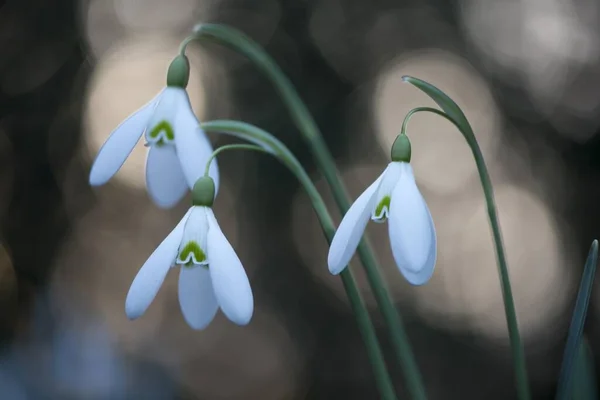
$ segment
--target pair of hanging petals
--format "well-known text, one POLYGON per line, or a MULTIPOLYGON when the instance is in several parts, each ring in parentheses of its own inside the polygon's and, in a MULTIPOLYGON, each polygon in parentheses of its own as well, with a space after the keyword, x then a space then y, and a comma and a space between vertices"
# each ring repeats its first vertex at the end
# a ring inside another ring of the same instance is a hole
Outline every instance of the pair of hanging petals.
POLYGON ((193 329, 203 329, 211 323, 219 308, 233 322, 239 325, 248 325, 253 313, 253 296, 247 275, 237 255, 221 230, 211 208, 206 206, 192 206, 179 223, 157 248, 143 265, 134 280, 127 295, 125 308, 127 316, 132 320, 142 316, 157 294, 169 270, 174 267, 180 267, 178 289, 179 302, 185 320, 193 329))
MULTIPOLYGON (((191 107, 188 95, 184 88, 176 87, 166 87, 152 100, 121 123, 111 134, 100 150, 90 172, 90 184, 94 186, 102 185, 109 181, 121 167, 140 139, 144 135, 149 148, 146 163, 146 181, 148 193, 155 204, 162 208, 170 208, 177 204, 201 176, 205 165, 213 150, 212 145, 200 127, 191 107)), ((212 162, 210 172, 218 190, 219 176, 217 163, 212 162)))
POLYGON ((370 219, 380 223, 387 222, 391 249, 398 268, 407 281, 414 285, 423 285, 430 279, 434 271, 437 254, 437 244, 435 228, 429 209, 416 184, 410 161, 410 143, 405 135, 400 135, 392 149, 392 161, 378 178, 357 198, 343 218, 332 241, 328 256, 328 264, 331 274, 338 274, 345 269, 355 252, 364 233, 367 224, 370 219))

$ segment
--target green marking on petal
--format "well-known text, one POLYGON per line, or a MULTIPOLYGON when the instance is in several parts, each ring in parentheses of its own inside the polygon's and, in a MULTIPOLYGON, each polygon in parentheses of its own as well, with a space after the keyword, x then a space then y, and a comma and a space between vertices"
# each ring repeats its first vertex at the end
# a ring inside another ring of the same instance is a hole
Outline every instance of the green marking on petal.
POLYGON ((379 222, 381 223, 386 221, 390 208, 391 197, 387 194, 379 203, 376 208, 372 216, 372 220, 375 222, 379 222))
POLYGON ((197 242, 193 241, 189 241, 180 251, 177 259, 177 264, 182 264, 186 267, 193 267, 194 265, 205 264, 207 259, 205 254, 197 242))
POLYGON ((155 125, 148 135, 152 139, 157 140, 156 144, 160 146, 161 145, 166 143, 163 142, 172 142, 174 139, 174 131, 170 123, 166 120, 162 120, 162 121, 155 125))

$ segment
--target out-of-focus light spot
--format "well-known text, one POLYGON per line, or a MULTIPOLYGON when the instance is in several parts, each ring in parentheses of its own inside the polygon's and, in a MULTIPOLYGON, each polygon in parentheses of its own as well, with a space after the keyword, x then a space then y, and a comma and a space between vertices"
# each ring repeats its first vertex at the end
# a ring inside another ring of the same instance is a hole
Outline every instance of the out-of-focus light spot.
POLYGON ((159 30, 170 31, 181 29, 181 27, 190 26, 195 22, 196 14, 195 12, 199 4, 198 0, 171 0, 167 1, 161 0, 113 0, 116 16, 126 29, 136 31, 146 31, 155 32, 159 30))
POLYGON ((7 399, 16 400, 28 400, 28 398, 26 390, 22 383, 18 381, 11 370, 15 366, 11 363, 7 362, 3 360, 0 360, 0 391, 3 397, 7 399))
POLYGON ((309 32, 315 44, 329 64, 341 75, 345 78, 355 81, 364 73, 364 63, 361 62, 361 57, 356 58, 355 51, 361 52, 364 41, 363 35, 356 34, 356 22, 349 13, 345 12, 343 1, 335 0, 337 1, 317 1, 309 20, 309 32), (354 34, 349 34, 350 28, 354 34))
MULTIPOLYGON (((472 126, 488 166, 492 166, 495 160, 495 151, 499 142, 499 112, 484 81, 466 61, 450 53, 437 50, 431 50, 423 52, 412 53, 393 61, 380 77, 374 96, 374 110, 377 126, 377 135, 387 154, 400 130, 405 116, 413 108, 423 106, 439 107, 425 95, 413 86, 402 81, 402 75, 410 75, 428 81, 454 99, 463 110, 472 126)), ((477 175, 471 151, 462 136, 453 125, 446 120, 431 113, 418 113, 412 118, 407 131, 412 143, 412 162, 418 183, 438 194, 450 194, 460 192, 477 175)))
POLYGON ((15 314, 18 304, 18 295, 17 278, 11 258, 6 248, 0 242, 0 304, 2 307, 0 313, 0 323, 8 325, 15 314))
POLYGON ((119 397, 125 390, 125 382, 124 366, 104 326, 96 322, 80 320, 72 326, 65 326, 56 334, 53 347, 52 368, 57 389, 64 396, 79 398, 91 397, 98 398, 112 398, 119 397))
POLYGON ((411 5, 404 2, 384 7, 375 7, 369 2, 354 2, 351 6, 343 0, 322 0, 313 2, 308 28, 312 40, 330 66, 342 77, 353 82, 361 84, 379 70, 383 63, 410 48, 421 48, 433 43, 439 43, 442 36, 446 44, 455 41, 456 36, 454 30, 438 7, 430 6, 421 2, 411 5))
POLYGON ((39 43, 32 44, 27 49, 22 51, 17 58, 11 61, 11 65, 2 76, 0 83, 1 90, 7 95, 17 95, 30 92, 42 85, 52 78, 55 73, 62 67, 72 53, 72 46, 65 42, 51 42, 42 39, 39 43))
POLYGON ((83 13, 82 17, 85 22, 85 35, 87 40, 88 50, 97 58, 103 57, 104 53, 109 50, 114 43, 122 39, 125 34, 125 29, 119 21, 116 14, 113 1, 101 0, 91 0, 88 2, 81 2, 86 3, 87 7, 82 9, 83 13))
POLYGON ((524 86, 535 107, 551 120, 560 132, 578 141, 585 141, 595 133, 600 122, 597 111, 600 106, 600 82, 594 74, 590 75, 585 85, 574 85, 575 80, 586 67, 596 69, 600 60, 599 15, 600 7, 597 2, 590 0, 574 2, 570 0, 516 0, 496 1, 464 0, 462 16, 466 30, 471 40, 498 78, 513 86, 524 86))
MULTIPOLYGON (((276 0, 262 0, 259 2, 232 2, 218 3, 204 2, 202 13, 199 17, 198 23, 210 23, 217 19, 221 23, 227 24, 235 27, 250 36, 256 42, 264 46, 271 43, 274 35, 280 23, 282 11, 280 2, 276 0), (215 7, 216 3, 219 7, 215 7)), ((237 56, 235 59, 248 61, 244 58, 237 56)))
POLYGON ((4 245, 0 243, 0 293, 4 293, 10 290, 14 290, 16 285, 16 277, 10 255, 4 245))
MULTIPOLYGON (((480 189, 475 187, 469 192, 465 192, 459 202, 429 202, 436 226, 438 237, 438 259, 434 276, 428 284, 413 292, 422 315, 428 318, 435 324, 451 326, 456 329, 475 330, 490 338, 508 340, 507 331, 494 247, 485 204, 480 189)), ((496 186, 496 200, 514 297, 522 336, 530 338, 543 333, 545 327, 559 316, 571 292, 573 280, 567 266, 571 265, 569 235, 564 234, 566 228, 557 221, 543 203, 526 190, 508 184, 496 186)))
MULTIPOLYGON (((218 316, 208 328, 200 333, 187 328, 178 330, 168 329, 162 342, 165 346, 164 353, 178 354, 179 360, 174 360, 172 367, 181 370, 181 379, 201 398, 210 398, 219 392, 219 397, 229 399, 257 399, 272 400, 290 398, 297 392, 299 382, 297 378, 302 356, 295 347, 289 332, 273 318, 266 314, 259 308, 248 326, 241 328, 235 326, 222 315, 218 316)), ((161 360, 165 359, 162 354, 158 354, 161 360)))
POLYGON ((13 146, 6 132, 0 129, 0 217, 5 214, 12 199, 12 190, 14 178, 15 159, 14 154, 13 146))
MULTIPOLYGON (((178 43, 174 38, 154 37, 147 37, 143 39, 126 41, 113 48, 109 55, 101 60, 91 80, 87 100, 85 120, 88 150, 90 159, 94 159, 98 151, 113 130, 128 116, 151 100, 166 84, 166 72, 171 61, 177 55, 178 43)), ((135 187, 145 187, 144 170, 147 150, 142 138, 117 175, 111 178, 135 187)), ((192 71, 187 89, 193 107, 199 119, 203 120, 205 105, 205 92, 200 80, 200 75, 204 62, 197 52, 189 48, 188 53, 192 67, 192 71)))

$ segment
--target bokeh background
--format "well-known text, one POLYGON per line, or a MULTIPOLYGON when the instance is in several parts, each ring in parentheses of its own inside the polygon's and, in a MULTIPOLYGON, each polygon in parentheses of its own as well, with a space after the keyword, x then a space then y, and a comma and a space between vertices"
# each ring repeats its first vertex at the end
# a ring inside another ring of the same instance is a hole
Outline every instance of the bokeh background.
MULTIPOLYGON (((180 42, 197 22, 224 22, 240 29, 265 46, 294 83, 319 124, 353 198, 387 165, 389 149, 406 113, 413 107, 434 104, 416 89, 400 81, 405 73, 430 81, 456 100, 472 123, 493 178, 534 398, 545 399, 553 396, 574 297, 585 257, 600 223, 600 3, 594 0, 315 0, 311 1, 149 0, 7 0, 0 7, 0 398, 9 400, 34 399, 377 399, 368 361, 339 279, 328 275, 326 264, 327 247, 305 194, 285 168, 266 156, 236 152, 221 156, 222 186, 215 208, 219 221, 247 268, 255 294, 256 313, 251 325, 240 329, 220 315, 206 331, 191 331, 179 312, 173 272, 145 316, 131 323, 124 314, 124 298, 139 267, 186 211, 189 199, 167 212, 152 205, 144 189, 145 150, 142 143, 110 183, 94 190, 86 184, 90 165, 101 144, 122 119, 148 101, 165 83, 166 69, 180 42)), ((422 114, 413 118, 408 131, 413 143, 413 163, 420 189, 429 204, 438 230, 439 258, 433 279, 425 287, 409 287, 393 265, 385 225, 367 229, 405 323, 431 399, 509 399, 515 397, 507 332, 486 211, 474 163, 461 135, 440 117, 422 114)), ((306 146, 270 84, 245 58, 213 45, 190 45, 188 52, 193 67, 188 93, 199 119, 241 119, 267 129, 284 141, 307 167, 338 222, 341 218, 306 146)), ((354 267, 376 323, 401 397, 408 398, 381 319, 357 262, 354 267)), ((593 296, 586 331, 598 362, 600 298, 593 296)), ((215 145, 231 142, 227 137, 211 136, 215 145)))

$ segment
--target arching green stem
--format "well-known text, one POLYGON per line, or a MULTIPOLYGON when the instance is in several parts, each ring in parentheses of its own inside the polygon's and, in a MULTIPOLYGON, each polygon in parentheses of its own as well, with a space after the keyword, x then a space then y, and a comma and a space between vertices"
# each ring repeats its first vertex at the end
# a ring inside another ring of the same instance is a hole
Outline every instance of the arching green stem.
MULTIPOLYGON (((207 164, 207 172, 212 158, 222 151, 237 149, 255 150, 271 154, 280 160, 294 175, 305 189, 316 213, 326 238, 330 244, 335 232, 333 221, 322 198, 306 172, 300 163, 286 146, 272 135, 265 131, 250 124, 234 121, 210 121, 200 125, 204 130, 231 134, 260 145, 230 145, 221 147, 214 152, 207 164)), ((361 294, 350 270, 347 268, 340 274, 353 311, 356 317, 359 329, 364 340, 379 390, 383 399, 396 399, 395 391, 385 363, 382 351, 377 338, 376 332, 361 294)))
POLYGON ((209 172, 210 166, 213 160, 221 153, 225 151, 238 150, 248 150, 261 152, 271 154, 271 151, 263 147, 257 145, 245 144, 233 144, 229 145, 225 145, 220 147, 213 151, 211 155, 207 160, 205 169, 204 176, 209 176, 209 172))
MULTIPOLYGON (((314 120, 292 84, 272 58, 255 41, 236 29, 218 24, 199 24, 194 29, 194 34, 184 40, 180 49, 183 54, 190 42, 197 40, 215 42, 231 49, 247 57, 271 82, 286 106, 294 123, 307 143, 319 168, 331 189, 335 201, 341 213, 345 214, 350 205, 350 198, 340 178, 334 161, 314 120)), ((402 368, 408 389, 414 399, 427 399, 423 382, 399 313, 392 300, 369 242, 364 238, 359 245, 357 251, 365 270, 368 281, 388 327, 395 353, 402 368)))
POLYGON ((429 107, 420 107, 412 110, 407 114, 403 122, 401 133, 406 133, 407 125, 412 116, 419 112, 428 112, 436 114, 446 119, 456 126, 466 140, 473 154, 483 190, 494 241, 504 306, 516 377, 519 399, 524 400, 530 399, 529 385, 527 375, 525 355, 519 332, 516 312, 505 254, 494 198, 493 189, 487 168, 481 151, 477 141, 470 129, 466 129, 457 121, 441 110, 429 107))

